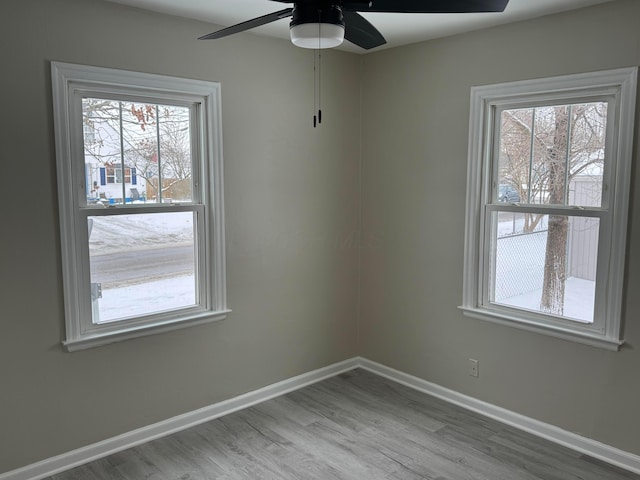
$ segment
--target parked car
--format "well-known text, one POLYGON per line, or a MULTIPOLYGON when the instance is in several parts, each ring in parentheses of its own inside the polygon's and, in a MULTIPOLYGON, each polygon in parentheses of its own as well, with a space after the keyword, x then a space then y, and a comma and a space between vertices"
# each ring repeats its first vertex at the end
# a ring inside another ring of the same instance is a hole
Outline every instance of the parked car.
POLYGON ((517 203, 520 202, 520 197, 518 192, 514 188, 509 185, 505 184, 499 184, 498 199, 501 202, 517 203))

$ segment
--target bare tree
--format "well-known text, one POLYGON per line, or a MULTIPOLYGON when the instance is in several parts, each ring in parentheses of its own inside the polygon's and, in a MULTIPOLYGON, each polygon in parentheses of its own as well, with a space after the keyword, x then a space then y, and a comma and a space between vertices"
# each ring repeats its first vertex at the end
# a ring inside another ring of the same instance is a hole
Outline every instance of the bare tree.
MULTIPOLYGON (((566 245, 568 226, 568 216, 549 215, 547 241, 545 257, 543 288, 540 309, 545 312, 563 315, 566 277, 566 245)), ((554 107, 555 121, 553 143, 547 155, 549 199, 550 204, 565 204, 566 192, 565 192, 567 172, 566 152, 568 151, 568 133, 569 115, 567 106, 554 107)))
MULTIPOLYGON (((576 176, 593 171, 601 173, 604 159, 607 107, 605 101, 596 103, 530 108, 503 111, 501 122, 500 167, 500 181, 508 184, 517 190, 523 202, 537 204, 566 205, 569 201, 569 187, 576 176)), ((568 216, 548 215, 547 222, 548 231, 545 258, 543 288, 540 306, 542 311, 559 315, 563 314, 567 264, 567 252, 566 248, 569 220, 568 216)), ((546 215, 526 213, 523 232, 533 232, 546 215)), ((593 200, 599 203, 600 189, 593 200)))

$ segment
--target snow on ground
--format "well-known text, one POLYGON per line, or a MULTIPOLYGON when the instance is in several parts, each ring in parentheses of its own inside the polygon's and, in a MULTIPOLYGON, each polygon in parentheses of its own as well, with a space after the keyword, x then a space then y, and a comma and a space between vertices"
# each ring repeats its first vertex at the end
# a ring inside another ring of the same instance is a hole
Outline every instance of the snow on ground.
POLYGON ((113 253, 126 250, 139 249, 192 242, 194 237, 193 216, 192 212, 167 212, 161 213, 126 215, 100 216, 89 217, 90 223, 90 249, 91 255, 113 253))
MULTIPOLYGON (((547 238, 547 232, 543 230, 529 234, 512 233, 522 231, 523 224, 517 220, 513 222, 499 222, 494 275, 495 280, 494 295, 496 303, 540 312, 547 238), (522 254, 527 251, 527 255, 522 254)), ((595 281, 574 277, 569 277, 565 284, 564 311, 563 316, 587 323, 592 323, 595 300, 595 281)))
MULTIPOLYGON (((134 249, 154 248, 193 241, 193 214, 189 212, 165 213, 90 217, 93 221, 90 236, 91 255, 98 255, 134 249)), ((519 216, 511 220, 501 219, 498 225, 498 237, 504 237, 497 254, 496 303, 539 311, 543 265, 543 255, 547 237, 544 233, 528 236, 527 250, 531 253, 524 263, 521 255, 524 246, 515 238, 511 240, 509 236, 523 231, 524 217, 519 216), (521 286, 514 285, 524 279, 530 286, 525 294, 521 286)), ((191 306, 195 304, 194 277, 184 275, 102 290, 102 297, 99 301, 100 323, 123 318, 123 311, 129 317, 191 306)), ((584 322, 592 322, 596 282, 571 277, 566 282, 564 315, 584 322)))
MULTIPOLYGON (((566 279, 565 287, 564 310, 563 316, 585 323, 592 323, 595 300, 595 282, 573 277, 566 279)), ((504 298, 495 302, 503 305, 517 307, 540 312, 540 303, 542 295, 542 289, 538 289, 530 292, 508 298, 504 298)))
POLYGON ((194 276, 181 276, 158 280, 121 287, 102 290, 102 298, 98 300, 100 315, 99 323, 107 322, 124 318, 150 314, 174 309, 195 306, 195 285, 194 276))
MULTIPOLYGON (((139 250, 192 243, 194 238, 193 212, 165 212, 161 213, 103 216, 90 217, 90 256, 110 254, 126 251, 139 250)), ((119 319, 155 313, 195 305, 195 282, 193 276, 180 275, 160 280, 149 278, 147 282, 137 282, 127 285, 121 285, 116 288, 102 288, 102 298, 98 299, 99 322, 107 322, 119 319)))

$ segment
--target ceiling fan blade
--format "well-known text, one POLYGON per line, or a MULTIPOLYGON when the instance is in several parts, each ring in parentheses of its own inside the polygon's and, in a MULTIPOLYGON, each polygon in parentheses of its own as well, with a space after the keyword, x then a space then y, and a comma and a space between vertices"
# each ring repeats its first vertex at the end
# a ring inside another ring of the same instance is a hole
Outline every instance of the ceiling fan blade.
POLYGON ((488 12, 502 12, 506 7, 509 0, 372 0, 368 2, 360 0, 344 0, 343 5, 343 11, 376 12, 403 13, 465 13, 488 12))
POLYGON ((198 38, 200 40, 216 39, 237 33, 270 23, 291 16, 294 8, 288 8, 283 10, 249 20, 236 25, 225 28, 198 38))
POLYGON ((356 45, 368 50, 382 45, 386 44, 386 40, 378 30, 368 21, 358 13, 347 11, 343 13, 345 24, 345 39, 356 45))

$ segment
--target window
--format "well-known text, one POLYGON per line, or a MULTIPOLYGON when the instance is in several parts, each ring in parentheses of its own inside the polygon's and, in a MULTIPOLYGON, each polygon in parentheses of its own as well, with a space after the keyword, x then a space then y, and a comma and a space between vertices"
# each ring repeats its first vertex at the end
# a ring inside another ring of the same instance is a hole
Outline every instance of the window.
MULTIPOLYGON (((107 166, 105 167, 99 167, 105 169, 104 175, 106 179, 106 184, 122 183, 122 167, 107 166)), ((132 170, 135 171, 135 168, 125 167, 124 172, 124 183, 131 183, 135 184, 135 172, 133 175, 134 180, 132 183, 132 170)), ((95 158, 88 152, 85 154, 90 158, 95 158)), ((105 185, 105 181, 101 184, 105 185)))
POLYGON ((472 88, 465 249, 465 265, 462 310, 470 316, 615 350, 621 345, 621 310, 637 69, 618 70, 472 88))
POLYGON ((74 350, 221 319, 229 312, 226 307, 222 164, 219 85, 215 83, 53 62, 52 72, 66 323, 66 349, 74 350))

